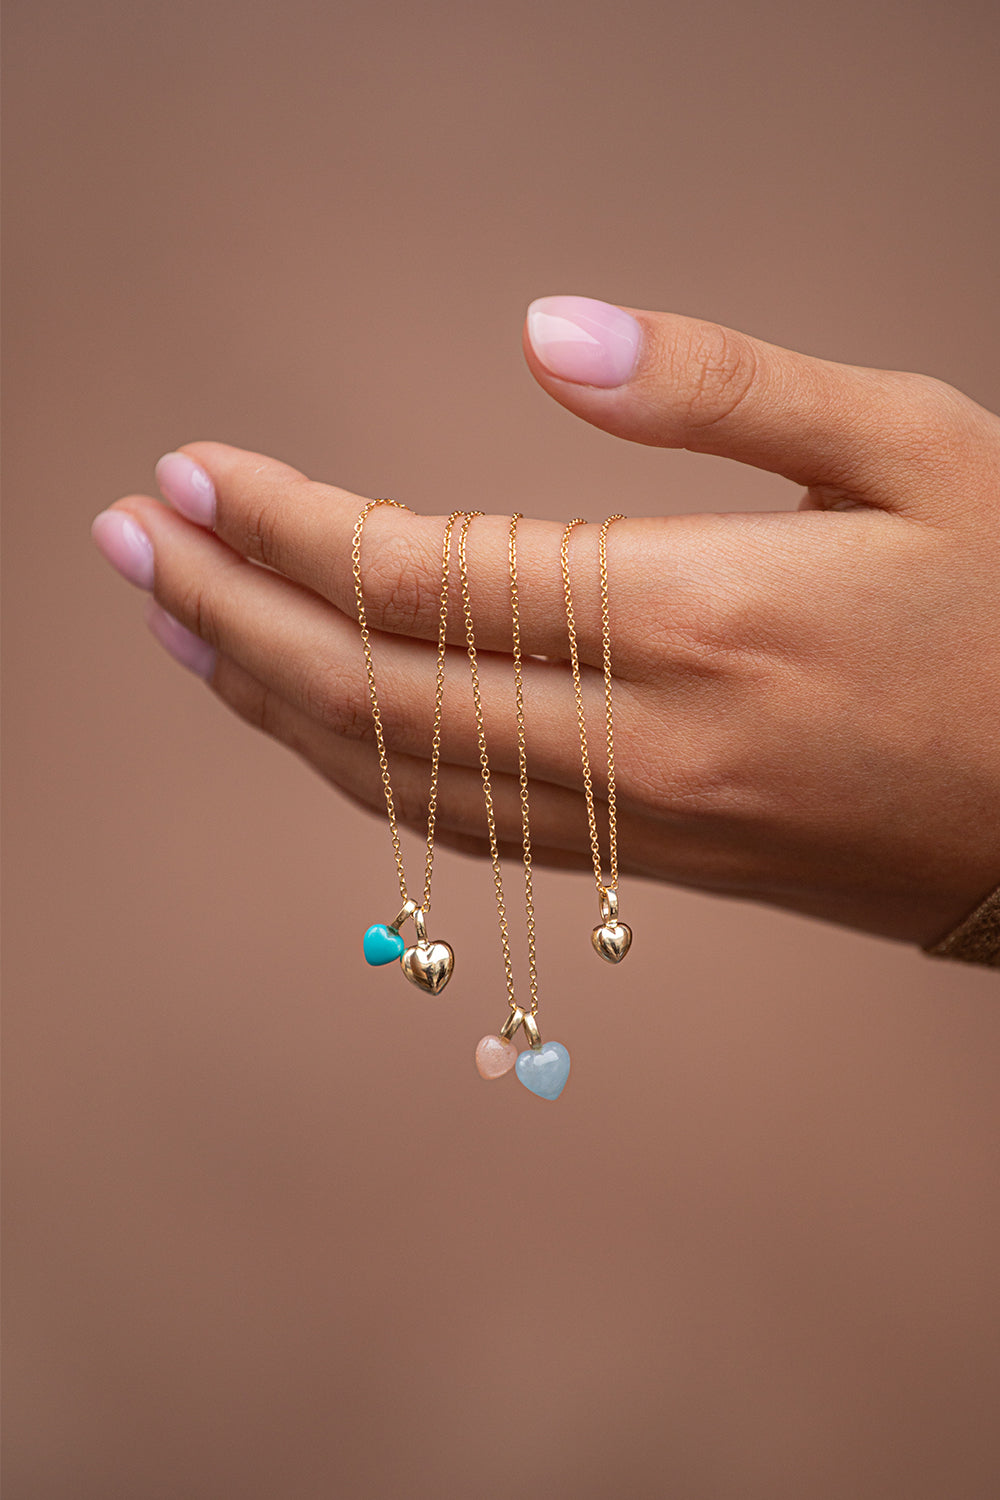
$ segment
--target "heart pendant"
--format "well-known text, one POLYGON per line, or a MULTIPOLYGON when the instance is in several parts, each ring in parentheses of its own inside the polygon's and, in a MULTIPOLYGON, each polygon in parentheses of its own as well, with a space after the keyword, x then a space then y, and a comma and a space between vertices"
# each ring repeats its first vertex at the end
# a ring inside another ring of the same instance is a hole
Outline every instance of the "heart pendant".
POLYGON ((609 963, 619 963, 626 955, 632 943, 632 932, 628 925, 619 921, 606 923, 592 930, 592 943, 596 952, 609 963))
POLYGON ((366 930, 363 940, 363 955, 368 964, 374 966, 384 965, 400 958, 405 950, 405 943, 398 931, 383 924, 374 924, 366 930))
POLYGON ((454 954, 450 945, 442 941, 418 943, 402 952, 401 966, 406 977, 413 984, 431 994, 438 994, 445 986, 451 977, 454 966, 454 954))
POLYGON ((497 1035, 487 1035, 481 1039, 477 1046, 475 1056, 476 1068, 483 1079, 494 1079, 505 1075, 515 1066, 519 1053, 512 1042, 497 1035))
POLYGON ((570 1056, 566 1047, 557 1042, 546 1042, 535 1048, 528 1048, 518 1055, 516 1063, 516 1074, 520 1082, 530 1091, 542 1099, 553 1100, 558 1098, 566 1084, 570 1070, 570 1056))

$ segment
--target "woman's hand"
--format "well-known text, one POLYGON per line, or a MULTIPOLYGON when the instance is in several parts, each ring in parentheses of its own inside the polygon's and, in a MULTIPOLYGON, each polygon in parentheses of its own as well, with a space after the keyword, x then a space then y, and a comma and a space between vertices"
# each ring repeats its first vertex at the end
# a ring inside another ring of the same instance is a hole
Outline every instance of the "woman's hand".
MULTIPOLYGON (((574 298, 548 298, 530 308, 524 346, 535 379, 560 402, 590 422, 631 441, 727 456, 780 474, 808 488, 799 512, 700 515, 619 522, 609 536, 620 855, 623 871, 764 902, 899 939, 928 944, 950 930, 1000 879, 1000 420, 950 387, 927 377, 825 363, 698 321, 574 298)), ((284 463, 204 441, 160 461, 158 480, 173 509, 141 495, 122 500, 94 521, 96 543, 126 576, 155 594, 148 621, 157 637, 245 719, 293 748, 350 797, 384 816, 354 599, 350 537, 364 498, 307 479, 284 463)), ((367 521, 362 559, 382 710, 401 820, 421 828, 426 816, 443 521, 380 508, 367 521)), ((539 863, 589 868, 587 830, 559 563, 561 524, 526 520, 518 531, 523 650, 538 658, 525 663, 533 848, 539 863)), ((512 705, 506 517, 474 521, 468 551, 479 646, 484 702, 500 833, 517 856, 521 827, 512 705)), ((437 835, 457 848, 486 854, 485 819, 460 611, 452 609, 437 835)), ((602 757, 597 526, 573 533, 571 559, 579 643, 596 731, 591 754, 599 781, 602 757)))

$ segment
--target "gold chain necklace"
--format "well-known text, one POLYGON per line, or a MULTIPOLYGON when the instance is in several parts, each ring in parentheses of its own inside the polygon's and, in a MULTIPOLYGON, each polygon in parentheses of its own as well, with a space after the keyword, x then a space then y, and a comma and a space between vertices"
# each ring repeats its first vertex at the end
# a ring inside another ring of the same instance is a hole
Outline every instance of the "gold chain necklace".
POLYGON ((586 721, 569 566, 569 541, 574 528, 585 523, 582 517, 569 522, 563 533, 560 554, 572 672, 581 750, 582 769, 593 866, 602 921, 592 932, 592 943, 596 952, 608 962, 617 964, 625 957, 632 943, 632 931, 618 916, 617 813, 613 725, 609 594, 607 555, 607 533, 613 523, 624 518, 617 514, 607 518, 600 528, 599 553, 602 646, 608 775, 609 879, 604 880, 587 737, 586 721))
MULTIPOLYGON (((529 994, 526 1005, 517 999, 487 743, 468 565, 468 536, 472 521, 483 513, 454 511, 446 521, 442 542, 442 568, 423 888, 419 903, 408 892, 365 607, 360 554, 364 528, 369 513, 381 504, 407 510, 400 502, 385 498, 368 501, 356 520, 352 546, 352 570, 379 766, 402 905, 392 923, 371 925, 364 935, 364 955, 369 964, 382 965, 398 959, 408 980, 434 995, 446 986, 454 969, 454 952, 446 942, 428 940, 425 921, 430 907, 441 754, 449 595, 453 531, 460 520, 457 545, 460 592, 470 670, 479 759, 509 1011, 499 1033, 482 1038, 476 1050, 476 1066, 484 1078, 499 1078, 514 1068, 519 1081, 534 1094, 554 1101, 562 1092, 570 1071, 570 1053, 560 1042, 542 1042, 537 1018, 539 1007, 524 696, 517 558, 518 513, 511 517, 508 542, 513 669, 529 994), (408 948, 398 929, 412 916, 417 941, 408 948), (512 1040, 522 1027, 529 1044, 519 1054, 512 1040)), ((627 954, 633 933, 618 917, 617 810, 614 746, 607 533, 620 514, 603 521, 599 541, 602 656, 608 772, 608 880, 604 876, 596 811, 569 564, 569 538, 583 518, 576 518, 564 528, 560 555, 591 852, 603 923, 591 935, 596 952, 615 964, 627 954)))
POLYGON ((517 999, 511 955, 482 702, 468 572, 467 537, 475 512, 464 517, 458 540, 459 571, 486 816, 509 1007, 509 1013, 498 1035, 484 1036, 476 1048, 476 1065, 482 1077, 490 1079, 502 1076, 514 1068, 521 1084, 540 1097, 555 1100, 563 1090, 571 1068, 568 1050, 559 1042, 543 1043, 537 1021, 538 995, 530 833, 529 785, 527 769, 516 539, 519 514, 512 515, 509 534, 510 595, 512 619, 512 647, 521 820, 530 1003, 524 1008, 517 999), (530 1045, 519 1054, 511 1039, 522 1026, 530 1045))
POLYGON ((425 920, 430 908, 434 855, 434 832, 437 808, 445 670, 451 539, 456 521, 465 513, 455 511, 446 522, 442 545, 442 572, 426 842, 423 892, 418 903, 408 893, 375 678, 373 656, 365 609, 361 565, 361 545, 365 521, 372 510, 384 504, 406 511, 400 502, 382 497, 368 502, 357 517, 352 544, 352 565, 358 617, 382 784, 402 905, 400 911, 390 924, 374 923, 363 935, 363 954, 369 965, 380 966, 398 959, 405 976, 415 985, 432 994, 438 994, 450 980, 454 967, 454 953, 448 942, 428 940, 425 920), (417 936, 416 943, 407 947, 399 931, 400 926, 412 916, 417 936))

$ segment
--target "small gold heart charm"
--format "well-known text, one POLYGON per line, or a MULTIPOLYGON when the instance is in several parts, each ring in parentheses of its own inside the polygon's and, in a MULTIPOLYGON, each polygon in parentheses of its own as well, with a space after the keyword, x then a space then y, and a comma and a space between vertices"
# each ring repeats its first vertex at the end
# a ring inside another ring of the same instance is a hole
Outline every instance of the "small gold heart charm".
POLYGON ((400 960, 401 968, 409 981, 430 994, 438 994, 450 980, 454 966, 454 954, 450 945, 442 941, 419 941, 416 945, 406 948, 400 960))
POLYGON ((615 920, 596 927, 592 932, 592 943, 596 952, 609 963, 617 964, 625 957, 632 943, 632 932, 629 926, 623 922, 615 920))

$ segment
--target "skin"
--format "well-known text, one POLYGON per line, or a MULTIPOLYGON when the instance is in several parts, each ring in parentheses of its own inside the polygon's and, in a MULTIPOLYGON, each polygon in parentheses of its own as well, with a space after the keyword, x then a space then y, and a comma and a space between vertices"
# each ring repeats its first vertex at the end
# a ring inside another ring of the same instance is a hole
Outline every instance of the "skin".
MULTIPOLYGON (((578 416, 630 441, 720 455, 784 475, 807 488, 798 512, 696 515, 617 522, 609 537, 620 849, 622 872, 773 905, 914 944, 940 939, 1000 882, 1000 630, 1000 420, 948 385, 923 376, 827 363, 682 316, 629 309, 644 330, 638 366, 626 384, 607 389, 558 380, 538 361, 526 336, 525 357, 539 385, 578 416)), ((349 543, 364 497, 308 479, 280 462, 213 442, 196 442, 181 449, 211 475, 218 499, 214 529, 196 525, 156 499, 135 494, 117 502, 153 541, 156 601, 216 652, 205 668, 213 692, 244 719, 293 749, 350 798, 385 818, 355 611, 349 543)), ((425 822, 444 519, 379 508, 367 520, 363 583, 400 821, 421 829, 425 822)), ((518 530, 523 650, 539 658, 525 663, 533 850, 537 864, 590 869, 559 565, 560 523, 525 519, 518 530)), ((520 811, 511 692, 507 517, 473 521, 468 550, 495 798, 504 852, 520 858, 520 811)), ((444 844, 486 857, 485 823, 460 607, 453 587, 437 838, 444 844)), ((597 792, 603 790, 597 526, 574 532, 571 561, 597 792)))

